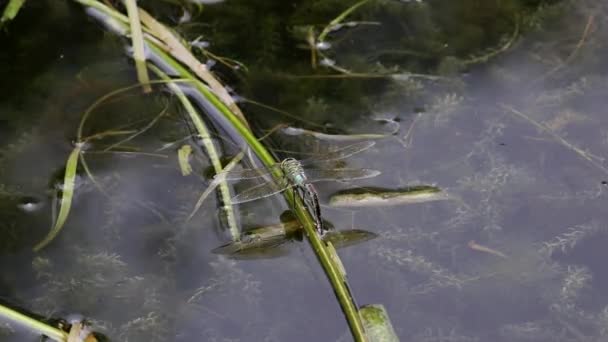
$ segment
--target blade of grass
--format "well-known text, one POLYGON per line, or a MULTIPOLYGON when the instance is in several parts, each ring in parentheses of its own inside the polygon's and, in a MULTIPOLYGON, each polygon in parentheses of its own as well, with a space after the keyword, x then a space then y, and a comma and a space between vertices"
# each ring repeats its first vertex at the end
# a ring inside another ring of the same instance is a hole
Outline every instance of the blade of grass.
POLYGON ((14 19, 17 15, 23 5, 25 1, 26 0, 10 0, 10 1, 6 6, 0 19, 0 28, 8 22, 14 19))
MULTIPOLYGON (((209 130, 190 101, 181 89, 176 83, 170 82, 167 85, 171 91, 175 94, 188 114, 196 129, 213 167, 216 174, 221 172, 223 168, 218 154, 210 134, 209 130)), ((226 182, 219 183, 219 190, 223 205, 225 206, 226 220, 228 225, 232 240, 237 242, 240 238, 240 232, 232 206, 230 190, 226 182)), ((172 80, 167 75, 154 65, 149 64, 150 69, 159 77, 163 80, 168 81, 172 80)))
MULTIPOLYGON (((83 115, 77 130, 77 142, 83 142, 89 140, 97 135, 92 135, 88 137, 83 137, 84 126, 89 117, 95 109, 103 103, 107 101, 111 98, 117 95, 131 90, 137 88, 141 86, 140 84, 136 84, 121 88, 120 88, 110 92, 99 98, 90 106, 87 109, 83 115)), ((149 85, 159 84, 163 84, 168 83, 168 81, 164 80, 149 81, 149 85)), ((190 79, 174 79, 169 82, 192 82, 194 82, 190 79)), ((124 131, 121 131, 121 134, 129 134, 124 131)))
POLYGON ((66 164, 60 209, 56 222, 46 237, 33 248, 35 252, 39 251, 50 243, 62 229, 67 219, 71 206, 73 197, 76 172, 78 164, 78 160, 82 147, 82 143, 77 143, 75 147, 70 154, 66 164))
POLYGON ((132 135, 105 148, 104 151, 109 151, 129 141, 142 134, 148 130, 156 124, 160 118, 165 115, 168 109, 168 104, 158 115, 145 126, 141 129, 136 131, 132 135))
MULTIPOLYGON (((213 180, 201 195, 198 200, 193 210, 186 220, 186 222, 190 221, 192 217, 196 214, 203 202, 209 195, 217 186, 226 181, 220 176, 213 178, 213 180)), ((234 157, 223 169, 222 171, 229 171, 233 169, 244 156, 244 152, 242 151, 234 157)))
POLYGON ((7 307, 0 304, 0 317, 7 321, 14 322, 47 337, 55 341, 63 342, 67 342, 68 337, 68 333, 44 323, 37 320, 12 309, 7 307))
POLYGON ((148 93, 152 90, 149 84, 149 78, 146 65, 146 59, 144 51, 144 45, 143 38, 136 0, 124 0, 124 1, 129 19, 131 36, 133 49, 133 58, 135 61, 137 75, 138 79, 142 86, 144 93, 148 93))

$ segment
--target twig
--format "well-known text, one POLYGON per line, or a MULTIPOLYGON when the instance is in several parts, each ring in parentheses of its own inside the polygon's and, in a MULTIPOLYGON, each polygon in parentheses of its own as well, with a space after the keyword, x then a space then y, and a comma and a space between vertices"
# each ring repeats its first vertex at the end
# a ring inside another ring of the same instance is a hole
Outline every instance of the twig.
POLYGON ((534 120, 525 114, 509 106, 503 105, 501 106, 507 110, 511 113, 519 117, 524 119, 542 131, 547 133, 557 141, 567 148, 574 152, 604 173, 604 174, 608 175, 608 169, 594 159, 594 156, 587 152, 582 150, 566 140, 543 124, 534 120))
POLYGON ((476 241, 472 240, 468 243, 468 247, 476 251, 487 253, 506 259, 508 259, 508 256, 501 252, 496 250, 479 244, 476 241))

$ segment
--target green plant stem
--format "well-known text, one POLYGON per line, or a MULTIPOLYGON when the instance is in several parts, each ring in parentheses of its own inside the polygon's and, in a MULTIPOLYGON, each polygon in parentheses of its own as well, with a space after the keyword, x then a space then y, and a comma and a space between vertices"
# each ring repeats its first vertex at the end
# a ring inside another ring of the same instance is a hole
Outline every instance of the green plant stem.
POLYGON ((9 321, 17 323, 37 332, 55 341, 66 342, 68 337, 67 333, 61 330, 34 319, 19 312, 4 306, 0 304, 0 317, 9 321))

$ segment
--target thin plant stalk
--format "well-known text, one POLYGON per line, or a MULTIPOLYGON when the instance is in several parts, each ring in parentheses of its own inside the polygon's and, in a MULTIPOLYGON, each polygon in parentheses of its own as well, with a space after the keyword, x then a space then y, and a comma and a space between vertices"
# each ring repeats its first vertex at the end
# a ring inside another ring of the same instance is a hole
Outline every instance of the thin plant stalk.
MULTIPOLYGON (((209 130, 190 101, 176 83, 170 82, 167 85, 171 91, 175 94, 188 114, 196 129, 213 167, 216 173, 222 172, 223 168, 218 154, 210 134, 209 130)), ((240 231, 234 213, 231 201, 231 197, 230 190, 226 182, 219 183, 219 190, 223 205, 226 207, 225 213, 232 240, 236 241, 240 240, 240 231)), ((154 65, 150 64, 149 66, 152 71, 163 80, 168 81, 172 81, 167 75, 154 65)))
POLYGON ((338 16, 331 21, 323 30, 319 35, 317 39, 318 43, 324 41, 326 37, 331 31, 333 27, 343 21, 344 19, 358 8, 368 2, 370 0, 363 0, 356 3, 344 11, 338 16))
MULTIPOLYGON (((99 191, 107 198, 111 198, 110 194, 107 193, 100 184, 99 184, 89 168, 83 153, 80 153, 80 162, 87 176, 99 191)), ((134 200, 134 203, 144 209, 148 210, 156 216, 163 222, 168 222, 164 215, 154 208, 144 202, 138 200, 134 200)))
POLYGON ((608 168, 604 167, 601 163, 597 161, 598 157, 586 151, 585 151, 574 145, 565 139, 545 125, 533 119, 529 116, 519 111, 514 108, 509 106, 503 105, 503 108, 507 110, 511 113, 519 117, 525 119, 529 123, 535 126, 541 131, 545 132, 558 142, 575 153, 595 167, 597 168, 605 174, 608 175, 608 168))
POLYGON ((148 130, 156 124, 156 122, 166 114, 168 106, 160 112, 157 116, 144 127, 140 130, 134 132, 133 134, 128 137, 109 146, 102 151, 106 152, 109 151, 129 141, 142 134, 148 130))
MULTIPOLYGON (((316 68, 319 57, 328 58, 317 47, 317 43, 322 43, 335 26, 339 24, 349 15, 357 9, 369 1, 370 0, 363 0, 356 3, 344 11, 330 22, 322 31, 316 39, 315 41, 312 29, 309 30, 309 43, 311 50, 311 61, 313 68, 316 68)), ((330 68, 340 73, 345 74, 351 74, 348 70, 341 68, 336 65, 326 65, 330 68)))
MULTIPOLYGON (((221 184, 225 184, 225 180, 220 175, 211 182, 203 193, 199 198, 192 212, 188 217, 186 221, 189 221, 196 213, 200 208, 203 202, 216 187, 221 184)), ((235 167, 240 161, 244 157, 244 153, 245 152, 241 151, 224 167, 222 171, 229 171, 235 167)), ((235 240, 232 241, 236 241, 239 239, 235 240)))
MULTIPOLYGON (((89 117, 96 108, 109 99, 117 95, 131 90, 141 86, 140 84, 135 84, 112 91, 97 99, 92 105, 88 107, 80 121, 77 131, 77 142, 83 142, 90 139, 96 135, 94 135, 87 137, 83 137, 84 126, 89 117)), ((156 80, 148 82, 150 85, 159 84, 164 84, 169 82, 164 80, 156 80)), ((168 81, 171 82, 192 82, 192 79, 175 79, 168 81)), ((123 130, 122 133, 126 133, 123 130)))
POLYGON ((68 337, 68 333, 37 320, 5 306, 0 305, 0 318, 19 324, 39 333, 55 341, 62 342, 67 342, 68 337))
POLYGON ((147 71, 143 37, 136 0, 124 0, 129 19, 133 51, 133 58, 135 61, 136 70, 138 79, 142 86, 144 93, 149 93, 152 89, 149 83, 148 71, 147 71))

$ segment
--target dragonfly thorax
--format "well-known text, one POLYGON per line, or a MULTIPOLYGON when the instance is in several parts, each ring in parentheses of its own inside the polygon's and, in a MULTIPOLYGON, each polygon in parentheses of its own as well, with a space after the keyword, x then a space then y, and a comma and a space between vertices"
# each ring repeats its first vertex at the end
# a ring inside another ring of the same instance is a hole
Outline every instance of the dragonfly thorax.
POLYGON ((307 182, 307 178, 305 174, 302 166, 300 162, 293 158, 285 158, 281 163, 281 167, 287 179, 294 184, 299 185, 303 184, 303 183, 307 182))

